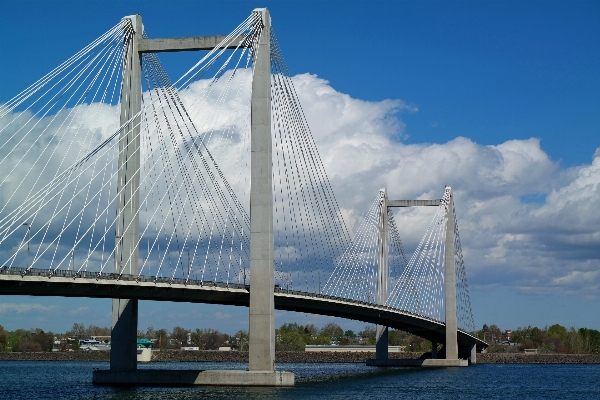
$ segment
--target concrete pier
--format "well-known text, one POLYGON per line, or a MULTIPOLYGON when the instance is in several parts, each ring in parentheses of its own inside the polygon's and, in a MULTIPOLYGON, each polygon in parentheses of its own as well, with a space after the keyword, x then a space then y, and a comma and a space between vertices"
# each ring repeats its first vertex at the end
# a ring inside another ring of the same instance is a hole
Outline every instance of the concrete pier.
POLYGON ((93 383, 97 385, 124 386, 283 386, 294 386, 294 374, 289 372, 275 371, 253 371, 219 370, 163 370, 142 369, 125 371, 99 370, 93 371, 93 383))
POLYGON ((274 252, 273 219, 272 144, 271 125, 271 86, 270 63, 270 33, 271 29, 270 16, 267 9, 255 9, 254 13, 260 13, 263 27, 260 34, 258 50, 254 58, 251 103, 251 147, 250 212, 250 274, 249 335, 249 371, 274 371, 275 353, 274 292, 274 252))
MULTIPOLYGON (((271 21, 268 9, 260 8, 252 11, 260 16, 256 28, 260 28, 259 47, 254 54, 251 102, 251 172, 250 205, 250 266, 249 325, 249 371, 232 371, 228 370, 204 371, 137 370, 137 351, 136 346, 138 307, 137 300, 113 299, 113 323, 111 337, 112 344, 110 370, 98 370, 93 372, 93 383, 101 385, 162 385, 292 386, 294 382, 294 373, 275 371, 274 273, 273 200, 271 110, 271 54, 270 45, 271 21)), ((131 21, 135 34, 126 50, 124 66, 121 105, 121 125, 128 124, 121 132, 118 179, 119 197, 117 207, 116 248, 115 255, 115 273, 138 275, 139 202, 138 197, 140 153, 139 126, 141 105, 141 81, 140 44, 143 40, 141 15, 125 17, 124 23, 131 21)), ((177 51, 195 49, 201 41, 206 49, 206 42, 216 42, 215 38, 196 38, 197 40, 160 41, 161 45, 154 51, 177 51), (169 48, 168 43, 174 44, 175 48, 169 48)))
MULTIPOLYGON (((381 211, 379 217, 378 251, 377 294, 377 302, 381 305, 387 305, 388 295, 388 278, 389 272, 388 255, 389 251, 388 246, 388 238, 387 191, 385 187, 379 190, 382 195, 381 211)), ((380 325, 376 325, 376 359, 381 360, 388 359, 388 327, 380 325)))
POLYGON ((446 187, 449 194, 447 205, 447 214, 444 261, 445 295, 445 315, 446 333, 445 352, 447 360, 453 360, 458 359, 457 326, 456 290, 455 253, 455 236, 454 232, 455 226, 455 220, 453 200, 453 195, 451 187, 446 187))
MULTIPOLYGON (((114 270, 116 274, 138 275, 139 208, 140 125, 141 97, 141 64, 137 46, 143 34, 141 16, 133 15, 123 19, 123 24, 131 23, 134 33, 124 53, 120 124, 123 128, 120 133, 117 179, 117 207, 114 270)), ((138 299, 121 299, 115 298, 112 303, 112 317, 110 370, 135 370, 137 366, 137 343, 138 299)))

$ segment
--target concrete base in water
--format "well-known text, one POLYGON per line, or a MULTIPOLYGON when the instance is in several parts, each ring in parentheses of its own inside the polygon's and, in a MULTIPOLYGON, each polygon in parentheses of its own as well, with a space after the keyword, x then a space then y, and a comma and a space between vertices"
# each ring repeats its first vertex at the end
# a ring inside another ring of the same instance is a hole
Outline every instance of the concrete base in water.
POLYGON ((94 370, 92 382, 97 385, 122 386, 192 386, 196 385, 203 386, 294 386, 294 374, 290 372, 227 370, 161 370, 140 369, 124 371, 102 370, 94 370))
POLYGON ((383 359, 379 360, 375 359, 370 359, 366 361, 366 366, 391 367, 465 367, 469 365, 468 360, 456 359, 383 359))

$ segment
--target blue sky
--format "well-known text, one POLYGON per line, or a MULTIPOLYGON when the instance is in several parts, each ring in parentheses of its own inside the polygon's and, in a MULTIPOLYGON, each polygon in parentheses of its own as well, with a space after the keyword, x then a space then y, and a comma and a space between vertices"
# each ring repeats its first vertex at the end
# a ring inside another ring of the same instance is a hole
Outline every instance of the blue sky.
MULTIPOLYGON (((309 73, 326 80, 331 88, 352 98, 377 104, 387 99, 397 99, 406 106, 385 115, 400 123, 391 140, 409 146, 444 145, 462 136, 478 146, 497 146, 512 140, 525 141, 535 137, 553 172, 543 174, 546 184, 526 190, 510 186, 508 194, 524 204, 533 203, 543 215, 546 197, 568 186, 568 178, 587 170, 600 143, 600 1, 484 1, 417 1, 272 1, 256 2, 134 1, 0 1, 0 103, 6 101, 129 14, 141 13, 148 37, 172 37, 226 34, 247 16, 254 7, 265 6, 271 10, 273 25, 292 75, 309 73)), ((524 290, 535 285, 525 272, 514 272, 504 264, 480 262, 487 267, 473 271, 472 290, 476 325, 495 323, 506 329, 529 324, 541 326, 554 323, 600 328, 597 310, 600 300, 587 292, 524 290), (510 276, 521 275, 532 282, 513 282, 510 276)), ((63 330, 78 322, 108 325, 109 301, 80 299, 76 308, 70 299, 0 297, 0 303, 41 304, 68 311, 58 319, 35 314, 37 320, 15 306, 0 312, 0 323, 12 330, 18 326, 63 330)), ((225 307, 143 303, 139 325, 198 326, 193 320, 175 322, 186 314, 214 321, 212 327, 233 333, 247 322, 247 310, 225 307), (179 317, 165 317, 179 311, 179 317)), ((591 273, 595 285, 600 279, 594 272, 600 270, 597 235, 591 242, 574 243, 557 258, 578 260, 583 266, 570 275, 591 273)), ((535 265, 541 247, 554 245, 558 252, 565 242, 544 239, 544 234, 552 224, 549 216, 544 225, 530 235, 530 253, 519 255, 524 270, 535 265)), ((191 53, 160 56, 173 79, 188 69, 198 57, 191 53)), ((278 323, 296 319, 323 325, 326 318, 280 313, 278 323)), ((506 234, 518 237, 528 227, 502 226, 506 234)), ((594 187, 589 202, 599 200, 598 187, 594 187)), ((351 329, 361 328, 361 323, 342 322, 351 329)), ((468 214, 465 226, 478 217, 468 214)), ((481 260, 489 260, 490 253, 481 252, 481 260)), ((490 192, 485 192, 481 201, 494 197, 490 192)), ((511 240, 505 236, 495 242, 504 243, 511 240)), ((548 274, 559 274, 560 264, 548 274)))

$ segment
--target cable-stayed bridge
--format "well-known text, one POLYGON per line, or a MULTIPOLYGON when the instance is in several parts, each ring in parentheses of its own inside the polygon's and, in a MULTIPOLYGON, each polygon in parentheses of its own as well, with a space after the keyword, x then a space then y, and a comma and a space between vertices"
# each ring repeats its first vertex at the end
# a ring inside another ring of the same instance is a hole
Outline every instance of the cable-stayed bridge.
POLYGON ((0 108, 0 197, 0 294, 113 298, 111 371, 95 371, 96 383, 176 382, 166 371, 149 377, 136 368, 137 300, 163 300, 250 306, 250 371, 202 372, 182 383, 293 385, 293 373, 275 372, 274 308, 343 317, 377 324, 377 356, 372 365, 387 365, 387 326, 408 331, 434 342, 434 359, 438 343, 444 343, 445 359, 431 365, 463 365, 458 351, 475 361, 475 351, 487 345, 469 333, 475 331, 451 188, 447 187, 439 200, 388 200, 386 189, 381 189, 353 238, 348 230, 305 117, 266 9, 257 9, 227 36, 149 39, 139 15, 126 18, 0 108), (431 206, 436 212, 413 257, 407 260, 392 211, 394 207, 431 206), (156 55, 162 51, 207 51, 182 77, 173 83, 156 55))

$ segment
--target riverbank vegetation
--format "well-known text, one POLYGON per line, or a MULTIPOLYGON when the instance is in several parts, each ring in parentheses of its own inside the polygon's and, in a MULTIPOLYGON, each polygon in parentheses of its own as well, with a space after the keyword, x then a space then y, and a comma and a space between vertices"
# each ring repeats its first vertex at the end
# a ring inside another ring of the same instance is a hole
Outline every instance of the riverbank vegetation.
MULTIPOLYGON (((539 328, 530 326, 517 328, 507 338, 507 331, 502 331, 495 325, 485 326, 474 334, 489 343, 498 343, 489 348, 489 352, 513 352, 528 349, 537 349, 541 353, 578 354, 600 354, 600 331, 587 328, 568 328, 555 324, 549 327, 539 328), (508 341, 513 346, 505 346, 508 341)), ((79 341, 92 338, 107 343, 110 338, 110 328, 91 325, 87 327, 76 322, 71 329, 63 333, 45 332, 41 329, 7 331, 0 324, 0 352, 31 352, 80 350, 79 341)), ((367 325, 362 331, 344 330, 339 324, 331 322, 320 328, 312 324, 284 323, 276 331, 276 351, 303 351, 306 345, 339 345, 366 346, 375 344, 376 331, 374 325, 367 325)), ((153 340, 155 349, 179 349, 183 347, 196 347, 200 350, 215 350, 225 347, 241 351, 248 351, 248 332, 240 330, 232 336, 213 329, 202 328, 188 329, 176 325, 172 330, 148 328, 138 331, 138 337, 153 340)), ((388 335, 388 345, 393 346, 401 346, 407 352, 425 352, 431 350, 431 342, 406 332, 390 329, 388 335)))
POLYGON ((600 331, 594 329, 584 328, 565 327, 559 324, 549 326, 541 328, 529 326, 525 327, 520 327, 511 331, 501 331, 497 325, 484 325, 482 329, 475 333, 478 337, 492 344, 499 343, 499 345, 490 347, 488 351, 497 352, 523 351, 526 349, 537 349, 539 353, 578 354, 600 354, 600 331), (504 347, 500 344, 507 342, 514 345, 514 349, 504 347))

